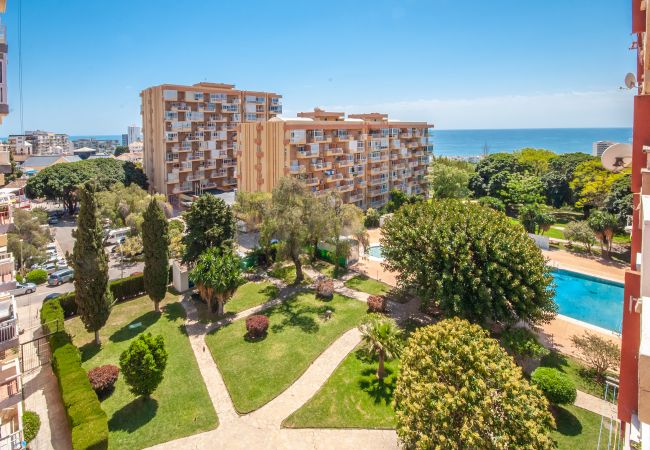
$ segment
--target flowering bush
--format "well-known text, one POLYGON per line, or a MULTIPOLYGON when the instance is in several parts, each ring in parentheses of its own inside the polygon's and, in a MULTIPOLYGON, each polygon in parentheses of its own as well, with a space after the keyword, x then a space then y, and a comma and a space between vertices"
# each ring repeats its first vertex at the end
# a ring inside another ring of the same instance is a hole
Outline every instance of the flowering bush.
POLYGON ((94 390, 99 394, 103 394, 112 390, 118 378, 119 372, 119 367, 112 365, 104 365, 91 369, 87 374, 90 382, 94 390))
POLYGON ((267 316, 261 315, 251 315, 246 320, 246 325, 247 333, 248 337, 255 339, 261 338, 266 334, 269 324, 269 320, 267 316))
POLYGON ((316 297, 325 300, 331 300, 333 297, 334 289, 334 285, 333 280, 325 278, 316 282, 316 297))
POLYGON ((385 312, 386 306, 386 301, 384 297, 380 296, 370 295, 367 300, 368 308, 368 312, 374 312, 378 313, 381 312, 385 312))

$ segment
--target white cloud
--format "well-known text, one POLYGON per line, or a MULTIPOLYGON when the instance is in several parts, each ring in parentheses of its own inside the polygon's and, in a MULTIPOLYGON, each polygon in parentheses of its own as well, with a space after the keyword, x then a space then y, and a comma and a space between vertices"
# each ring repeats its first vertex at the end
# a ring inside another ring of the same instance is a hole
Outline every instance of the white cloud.
POLYGON ((555 128, 608 127, 630 127, 632 122, 633 96, 632 91, 610 91, 565 92, 559 93, 484 97, 453 99, 426 99, 358 105, 324 105, 323 108, 347 113, 378 112, 388 113, 392 118, 403 120, 429 121, 440 129, 482 129, 505 128, 555 128))

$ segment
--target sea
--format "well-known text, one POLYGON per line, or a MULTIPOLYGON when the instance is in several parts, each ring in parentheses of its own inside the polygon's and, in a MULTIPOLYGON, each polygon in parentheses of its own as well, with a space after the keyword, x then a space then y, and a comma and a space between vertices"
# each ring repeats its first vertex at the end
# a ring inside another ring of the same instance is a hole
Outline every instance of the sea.
POLYGON ((459 156, 466 157, 483 155, 486 146, 489 153, 506 152, 512 152, 527 147, 548 149, 558 153, 583 152, 592 153, 592 144, 597 141, 608 141, 624 143, 632 143, 632 128, 554 128, 544 129, 538 128, 536 129, 492 129, 470 130, 433 130, 434 155, 439 156, 459 156))

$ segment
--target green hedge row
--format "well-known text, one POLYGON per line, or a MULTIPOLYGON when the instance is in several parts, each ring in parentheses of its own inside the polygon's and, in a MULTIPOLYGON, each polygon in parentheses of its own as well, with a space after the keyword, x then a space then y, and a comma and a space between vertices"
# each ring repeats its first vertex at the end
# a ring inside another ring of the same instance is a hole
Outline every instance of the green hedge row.
MULTIPOLYGON (((112 281, 110 284, 110 288, 116 302, 119 302, 136 297, 145 293, 144 282, 143 275, 134 275, 129 277, 112 281)), ((62 295, 57 298, 64 312, 65 317, 71 316, 77 313, 77 306, 75 302, 75 295, 74 291, 62 295)))
MULTIPOLYGON (((72 439, 72 445, 75 450, 103 450, 108 448, 108 419, 106 414, 102 409, 97 396, 90 384, 86 372, 82 367, 80 354, 78 350, 73 344, 69 335, 64 330, 49 335, 49 341, 52 352, 52 367, 57 379, 63 402, 71 429, 72 439)), ((44 302, 41 312, 41 322, 48 331, 63 330, 64 311, 57 297, 44 302)))

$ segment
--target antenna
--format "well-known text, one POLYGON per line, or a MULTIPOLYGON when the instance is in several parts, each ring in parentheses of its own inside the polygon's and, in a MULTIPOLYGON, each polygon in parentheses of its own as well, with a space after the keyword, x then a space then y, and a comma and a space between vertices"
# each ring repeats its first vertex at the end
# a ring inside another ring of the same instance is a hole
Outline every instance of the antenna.
POLYGON ((606 148, 601 156, 601 161, 604 167, 609 170, 614 172, 618 172, 631 165, 632 161, 632 148, 631 144, 617 143, 606 148))

